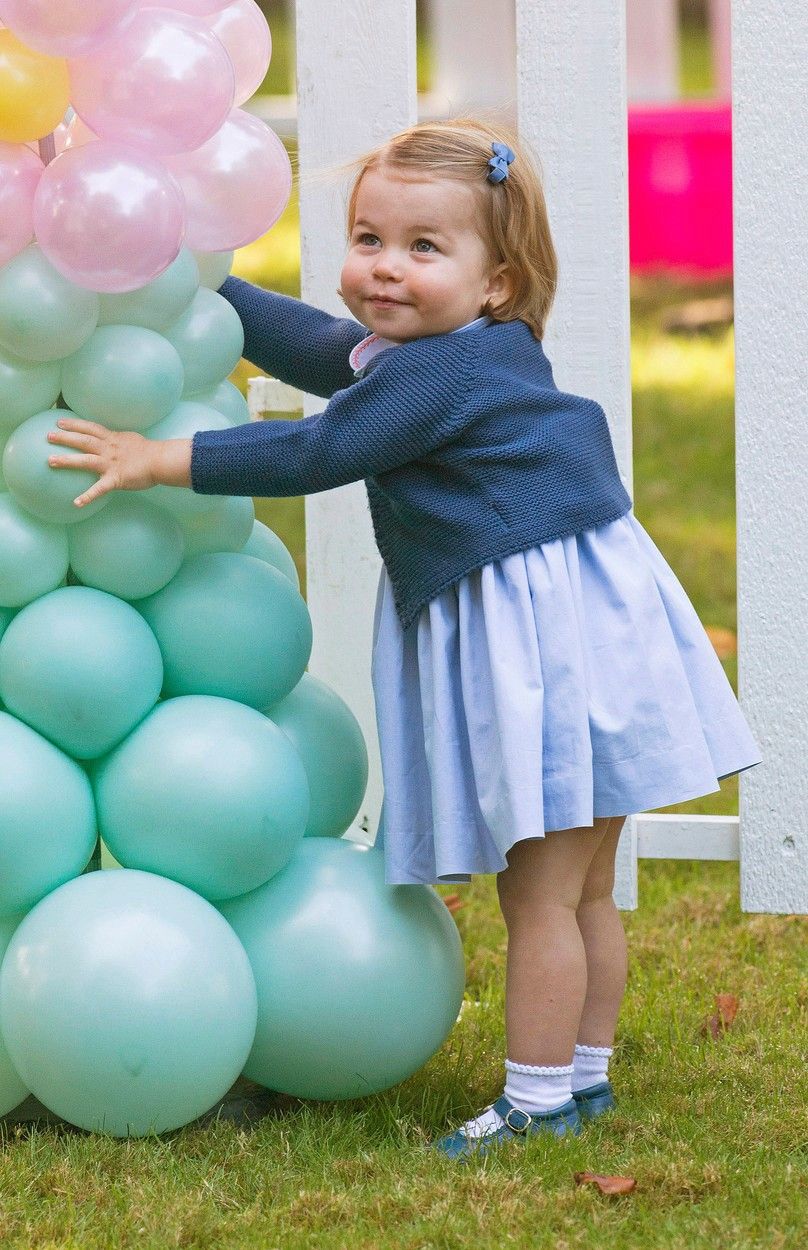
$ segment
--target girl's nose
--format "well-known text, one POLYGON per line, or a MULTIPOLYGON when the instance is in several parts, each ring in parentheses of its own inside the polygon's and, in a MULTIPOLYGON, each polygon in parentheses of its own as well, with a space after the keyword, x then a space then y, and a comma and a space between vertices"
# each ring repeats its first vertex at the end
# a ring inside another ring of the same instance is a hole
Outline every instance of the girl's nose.
POLYGON ((386 249, 379 252, 374 261, 373 268, 373 273, 381 277, 386 277, 394 279, 400 278, 402 271, 402 266, 400 258, 394 253, 386 249))

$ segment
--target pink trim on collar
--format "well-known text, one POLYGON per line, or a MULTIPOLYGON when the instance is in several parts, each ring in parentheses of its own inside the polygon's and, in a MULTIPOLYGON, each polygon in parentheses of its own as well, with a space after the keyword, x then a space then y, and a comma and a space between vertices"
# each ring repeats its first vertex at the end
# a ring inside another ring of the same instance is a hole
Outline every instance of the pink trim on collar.
POLYGON ((375 355, 389 347, 398 345, 376 334, 371 334, 354 346, 349 355, 349 363, 354 372, 364 368, 375 355))

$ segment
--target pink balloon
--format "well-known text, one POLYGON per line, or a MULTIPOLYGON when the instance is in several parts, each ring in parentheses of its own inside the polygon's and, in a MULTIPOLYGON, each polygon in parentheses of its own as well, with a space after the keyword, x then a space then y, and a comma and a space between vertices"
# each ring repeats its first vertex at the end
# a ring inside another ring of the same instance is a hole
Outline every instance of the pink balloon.
POLYGON ((98 136, 124 142, 159 155, 186 152, 198 147, 217 131, 232 108, 235 80, 233 66, 223 45, 203 21, 165 8, 142 8, 114 37, 105 42, 102 54, 70 61, 71 99, 74 109, 98 136))
POLYGON ((43 164, 39 157, 24 144, 10 144, 2 142, 0 146, 0 266, 4 264, 30 243, 34 236, 33 217, 33 206, 35 193, 43 172, 43 164))
POLYGON ((186 243, 190 248, 202 251, 223 251, 240 247, 257 239, 277 221, 288 201, 292 179, 289 158, 278 136, 259 119, 237 108, 214 137, 196 151, 171 158, 168 164, 184 191, 187 209, 186 243))
POLYGON ((207 23, 224 45, 234 66, 236 87, 234 103, 237 107, 250 98, 260 85, 267 71, 271 57, 271 32, 265 17, 255 0, 234 0, 210 18, 207 23))
POLYGON ((178 255, 183 238, 185 209, 181 190, 164 165, 149 155, 110 141, 99 140, 62 152, 43 172, 34 200, 34 226, 38 243, 55 268, 77 285, 102 293, 120 293, 137 289, 161 274, 178 255))
POLYGON ((27 45, 47 54, 59 57, 84 55, 103 43, 139 5, 140 0, 0 0, 0 15, 9 28, 27 45))
POLYGON ((228 4, 228 0, 168 0, 166 7, 195 16, 205 16, 223 9, 228 4))

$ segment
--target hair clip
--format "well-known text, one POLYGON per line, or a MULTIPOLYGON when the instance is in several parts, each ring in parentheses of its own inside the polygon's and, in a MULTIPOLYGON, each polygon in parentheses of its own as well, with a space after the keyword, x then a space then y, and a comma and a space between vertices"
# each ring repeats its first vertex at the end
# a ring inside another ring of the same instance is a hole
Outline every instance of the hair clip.
POLYGON ((490 168, 486 179, 494 184, 498 184, 507 179, 509 173, 508 166, 515 160, 515 154, 506 144, 499 142, 493 142, 491 146, 495 155, 486 162, 490 168))

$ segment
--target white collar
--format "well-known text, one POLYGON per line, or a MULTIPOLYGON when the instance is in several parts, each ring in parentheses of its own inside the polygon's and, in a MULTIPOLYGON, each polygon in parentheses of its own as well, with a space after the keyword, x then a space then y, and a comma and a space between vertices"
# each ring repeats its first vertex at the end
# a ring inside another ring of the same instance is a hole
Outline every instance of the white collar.
MULTIPOLYGON (((360 373, 375 356, 390 347, 401 345, 374 333, 372 333, 356 344, 349 355, 349 364, 355 373, 360 373)), ((490 323, 492 319, 488 315, 483 315, 458 328, 452 334, 490 323)))

